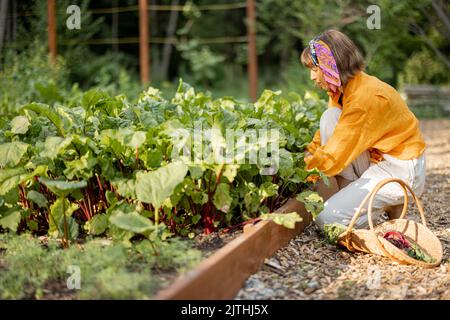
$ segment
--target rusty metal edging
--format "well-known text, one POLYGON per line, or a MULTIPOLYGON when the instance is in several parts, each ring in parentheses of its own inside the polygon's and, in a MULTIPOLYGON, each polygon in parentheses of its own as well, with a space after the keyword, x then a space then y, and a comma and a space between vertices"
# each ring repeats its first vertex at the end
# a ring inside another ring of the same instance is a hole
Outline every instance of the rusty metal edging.
POLYGON ((200 263, 197 267, 175 281, 172 285, 156 294, 155 300, 197 300, 220 299, 233 299, 248 277, 259 270, 265 259, 271 256, 278 249, 288 244, 290 240, 302 232, 312 221, 311 215, 306 212, 303 204, 291 198, 286 204, 279 208, 276 212, 298 212, 304 220, 297 223, 295 229, 288 229, 271 221, 262 221, 254 225, 247 225, 244 229, 244 233, 200 263))

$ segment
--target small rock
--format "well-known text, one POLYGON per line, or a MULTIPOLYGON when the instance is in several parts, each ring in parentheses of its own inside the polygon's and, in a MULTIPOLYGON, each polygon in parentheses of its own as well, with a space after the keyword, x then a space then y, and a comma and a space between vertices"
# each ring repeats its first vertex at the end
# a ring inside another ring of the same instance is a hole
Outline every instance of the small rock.
POLYGON ((308 278, 312 278, 316 273, 318 271, 314 270, 311 270, 307 272, 307 276, 308 278))
POLYGON ((309 288, 317 289, 319 286, 318 282, 314 280, 312 281, 310 281, 307 285, 308 289, 309 288))
POLYGON ((306 294, 310 294, 317 290, 316 288, 309 288, 309 287, 305 289, 304 292, 306 294))
POLYGON ((248 279, 245 285, 246 290, 247 289, 254 290, 260 290, 264 288, 264 283, 260 280, 256 278, 251 278, 249 279, 248 279))
POLYGON ((259 296, 261 296, 263 298, 267 298, 272 297, 275 293, 275 291, 269 288, 266 288, 259 291, 259 296))
POLYGON ((283 267, 274 259, 266 259, 265 262, 265 264, 269 266, 278 270, 283 270, 283 267))

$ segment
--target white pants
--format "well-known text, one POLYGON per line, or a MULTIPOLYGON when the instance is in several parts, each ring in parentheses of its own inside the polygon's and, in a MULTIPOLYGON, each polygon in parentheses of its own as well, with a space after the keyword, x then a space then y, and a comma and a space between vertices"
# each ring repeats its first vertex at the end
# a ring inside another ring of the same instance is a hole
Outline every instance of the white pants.
MULTIPOLYGON (((352 181, 349 185, 342 189, 327 200, 324 204, 324 209, 315 220, 321 229, 325 224, 336 223, 348 225, 365 196, 374 188, 377 183, 386 178, 399 178, 406 182, 413 190, 416 195, 420 196, 424 190, 425 180, 425 153, 415 159, 407 160, 401 160, 387 154, 383 154, 383 160, 376 164, 370 162, 370 156, 368 151, 366 150, 340 173, 338 175, 352 181)), ((389 183, 381 188, 375 197, 372 210, 374 221, 384 212, 386 207, 404 203, 404 193, 402 188, 396 183, 389 183)), ((338 108, 333 107, 328 109, 321 115, 320 124, 321 144, 324 145, 331 136, 337 123, 342 111, 338 108)), ((356 228, 364 228, 368 227, 367 214, 368 203, 366 203, 361 215, 356 224, 356 228)), ((408 199, 412 200, 411 195, 408 199)))

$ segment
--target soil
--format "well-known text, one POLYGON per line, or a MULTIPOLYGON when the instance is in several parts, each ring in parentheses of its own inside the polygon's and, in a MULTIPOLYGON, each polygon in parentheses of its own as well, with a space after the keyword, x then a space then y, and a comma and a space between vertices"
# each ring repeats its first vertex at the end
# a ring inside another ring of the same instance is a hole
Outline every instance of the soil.
POLYGON ((218 231, 212 233, 207 235, 201 234, 194 238, 194 248, 201 250, 204 258, 208 257, 234 239, 243 233, 243 227, 238 227, 240 228, 233 229, 228 232, 218 231))
MULTIPOLYGON (((202 233, 198 234, 193 240, 193 248, 202 251, 202 258, 205 259, 224 246, 230 242, 242 233, 242 228, 237 228, 232 230, 229 232, 217 231, 206 235, 202 233)), ((183 276, 177 270, 157 269, 153 268, 152 273, 158 280, 158 284, 155 291, 159 291, 169 286, 180 276, 183 276)))
MULTIPOLYGON (((361 253, 351 253, 325 242, 319 234, 316 225, 311 225, 303 233, 291 241, 289 245, 277 251, 264 265, 259 272, 251 276, 234 299, 400 299, 450 299, 450 119, 440 119, 436 120, 421 120, 420 124, 427 144, 426 155, 426 189, 420 197, 428 220, 428 226, 441 241, 445 255, 440 266, 432 269, 424 269, 414 266, 400 265, 384 257, 361 253)), ((408 214, 418 218, 418 210, 411 203, 408 208, 408 214)))

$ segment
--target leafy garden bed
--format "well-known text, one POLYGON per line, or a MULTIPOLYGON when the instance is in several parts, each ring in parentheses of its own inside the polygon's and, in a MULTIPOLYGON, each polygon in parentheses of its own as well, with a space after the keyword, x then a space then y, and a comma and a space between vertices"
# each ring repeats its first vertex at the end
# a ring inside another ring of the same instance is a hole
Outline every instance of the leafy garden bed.
POLYGON ((17 113, 0 121, 0 230, 17 233, 21 236, 2 235, 2 247, 5 251, 0 258, 2 285, 2 298, 45 298, 47 285, 58 287, 59 280, 67 278, 68 264, 81 266, 85 287, 77 297, 144 298, 161 286, 165 274, 194 265, 203 256, 187 242, 200 233, 209 234, 221 228, 239 224, 249 219, 274 218, 280 223, 289 225, 299 219, 295 215, 275 216, 270 214, 290 197, 297 196, 312 212, 320 209, 320 199, 309 190, 308 176, 320 172, 304 170, 303 152, 316 129, 326 103, 310 96, 283 99, 279 92, 265 91, 256 103, 242 103, 228 97, 215 100, 181 82, 172 100, 165 100, 154 87, 142 93, 137 103, 130 103, 125 96, 112 97, 105 93, 93 90, 86 92, 79 100, 51 106, 34 102, 22 106, 17 113), (35 236, 45 236, 47 243, 43 245, 35 236), (150 274, 164 275, 157 281, 150 274), (229 141, 229 131, 234 134, 229 141))
POLYGON ((62 240, 44 236, 36 237, 27 232, 20 235, 11 234, 0 234, 0 289, 1 299, 151 299, 156 293, 172 284, 175 280, 231 241, 243 233, 237 228, 225 233, 217 231, 207 235, 199 234, 193 239, 171 238, 157 243, 158 255, 154 254, 152 247, 147 240, 137 239, 128 246, 104 237, 95 237, 87 236, 83 239, 78 238, 68 249, 64 250, 62 240), (78 286, 76 278, 79 274, 78 286))

